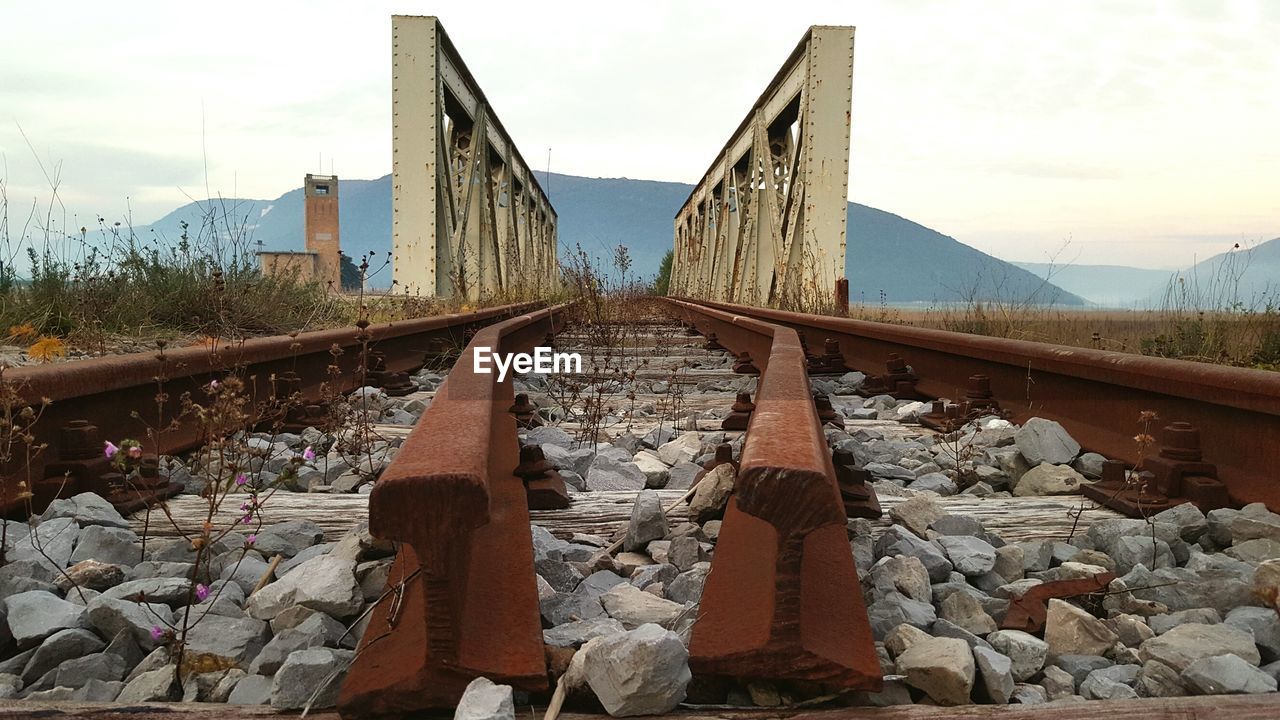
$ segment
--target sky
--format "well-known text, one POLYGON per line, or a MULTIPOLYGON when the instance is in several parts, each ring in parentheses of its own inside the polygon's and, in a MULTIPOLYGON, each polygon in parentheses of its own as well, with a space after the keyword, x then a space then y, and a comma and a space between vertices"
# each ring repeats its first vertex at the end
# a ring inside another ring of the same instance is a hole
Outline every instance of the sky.
POLYGON ((1061 3, 990 0, 647 2, 239 2, 0 2, 0 169, 13 230, 33 211, 71 228, 127 218, 146 225, 187 201, 213 196, 271 199, 298 186, 307 171, 370 179, 390 172, 391 14, 438 15, 525 158, 539 169, 577 175, 696 182, 810 24, 856 25, 850 200, 907 217, 1006 260, 1177 268, 1227 249, 1280 237, 1280 0, 1114 0, 1061 3))

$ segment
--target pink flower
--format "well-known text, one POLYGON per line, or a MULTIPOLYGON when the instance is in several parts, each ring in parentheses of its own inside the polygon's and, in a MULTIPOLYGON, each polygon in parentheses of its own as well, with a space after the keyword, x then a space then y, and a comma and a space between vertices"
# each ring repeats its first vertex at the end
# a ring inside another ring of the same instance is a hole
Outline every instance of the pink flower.
POLYGON ((243 472, 236 477, 235 482, 237 486, 242 486, 246 484, 248 480, 247 476, 243 472))
POLYGON ((112 459, 119 451, 119 447, 107 440, 104 444, 104 456, 108 459, 112 459))
POLYGON ((253 546, 256 542, 257 538, 256 534, 250 534, 246 539, 246 545, 253 546))
POLYGON ((215 379, 209 383, 208 387, 212 390, 216 390, 219 386, 219 382, 215 379))
POLYGON ((196 596, 199 601, 203 602, 209 595, 210 591, 209 587, 203 584, 198 584, 196 587, 196 596))
POLYGON ((316 456, 313 447, 309 446, 304 449, 302 456, 303 460, 309 462, 314 461, 316 456))
POLYGON ((165 633, 164 629, 157 625, 156 625, 151 628, 150 633, 151 638, 156 641, 160 641, 164 637, 165 633))
POLYGON ((134 459, 138 459, 142 458, 143 450, 141 446, 134 445, 129 447, 127 452, 129 458, 134 459))

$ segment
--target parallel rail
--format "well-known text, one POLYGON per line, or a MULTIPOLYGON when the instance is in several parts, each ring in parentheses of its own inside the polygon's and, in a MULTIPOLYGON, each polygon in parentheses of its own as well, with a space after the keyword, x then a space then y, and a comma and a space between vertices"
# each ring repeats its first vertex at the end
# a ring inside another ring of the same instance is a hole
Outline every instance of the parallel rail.
MULTIPOLYGON (((253 406, 290 396, 294 405, 317 402, 325 385, 331 393, 354 390, 365 376, 359 372, 363 343, 355 327, 252 339, 216 347, 186 347, 87 359, 63 364, 7 369, 3 379, 17 390, 23 404, 38 408, 49 400, 33 429, 33 446, 45 445, 30 463, 3 468, 6 478, 0 498, 0 515, 18 514, 26 508, 17 486, 19 481, 28 481, 34 494, 32 502, 37 512, 56 496, 91 491, 110 496, 100 478, 111 471, 102 453, 103 441, 135 438, 148 445, 145 449, 148 458, 195 448, 204 438, 192 421, 170 425, 179 415, 185 393, 198 403, 204 399, 203 388, 233 372, 246 379, 246 391, 253 406), (149 433, 150 428, 163 428, 163 432, 149 433)), ((463 347, 470 332, 535 307, 533 302, 368 326, 365 331, 370 350, 382 353, 387 373, 414 371, 435 355, 463 347)), ((16 448, 15 457, 26 459, 22 448, 16 448)))
POLYGON ((1152 410, 1158 417, 1153 432, 1170 423, 1185 422, 1198 429, 1204 462, 1215 465, 1217 478, 1224 483, 1236 503, 1261 502, 1280 510, 1280 373, 1046 344, 712 302, 699 301, 701 306, 749 318, 783 325, 804 333, 809 347, 820 348, 828 337, 837 341, 847 369, 878 375, 892 353, 904 359, 919 377, 917 388, 925 396, 963 400, 971 375, 987 375, 995 398, 1020 422, 1035 415, 1060 422, 1084 448, 1132 464, 1138 461, 1139 413, 1152 410))

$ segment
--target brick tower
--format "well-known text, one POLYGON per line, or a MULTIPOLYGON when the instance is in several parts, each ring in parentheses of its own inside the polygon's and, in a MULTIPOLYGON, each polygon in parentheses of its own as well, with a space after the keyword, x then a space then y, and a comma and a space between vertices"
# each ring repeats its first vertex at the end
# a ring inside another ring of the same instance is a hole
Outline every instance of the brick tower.
POLYGON ((341 290, 341 271, 339 235, 338 177, 307 174, 304 183, 305 201, 305 214, 304 229, 306 251, 315 254, 315 279, 336 292, 341 290))

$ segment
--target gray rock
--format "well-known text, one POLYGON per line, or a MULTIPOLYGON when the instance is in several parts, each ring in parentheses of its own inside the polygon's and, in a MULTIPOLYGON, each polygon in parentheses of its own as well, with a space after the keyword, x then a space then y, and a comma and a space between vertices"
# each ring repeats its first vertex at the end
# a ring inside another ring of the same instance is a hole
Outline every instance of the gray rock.
POLYGON ((890 591, 885 593, 868 607, 868 613, 874 637, 882 640, 897 626, 905 624, 927 631, 937 619, 934 608, 931 604, 913 600, 895 591, 890 591))
POLYGON ((249 615, 260 620, 269 620, 293 605, 302 605, 338 618, 348 617, 359 612, 363 604, 363 596, 354 574, 355 562, 325 554, 305 562, 283 578, 267 586, 250 597, 245 608, 249 615))
POLYGON ((1109 675, 1105 674, 1105 670, 1098 670, 1089 674, 1080 686, 1080 694, 1087 699, 1094 700, 1112 700, 1136 698, 1137 694, 1133 688, 1109 675))
POLYGON ((916 491, 926 491, 935 493, 941 496, 949 496, 954 495, 960 490, 955 482, 945 475, 937 472, 923 474, 908 484, 910 489, 916 491))
POLYGON ((1034 417, 1028 420, 1017 432, 1014 438, 1015 444, 1021 453, 1032 467, 1044 462, 1056 465, 1070 463, 1080 452, 1080 446, 1059 423, 1042 418, 1034 417))
POLYGON ((1150 569, 1166 568, 1176 566, 1174 555, 1166 542, 1157 538, 1153 541, 1150 537, 1124 536, 1116 539, 1109 549, 1109 554, 1115 560, 1117 575, 1124 575, 1140 564, 1150 569))
POLYGON ((995 650, 1010 658, 1012 662, 1011 671, 1015 680, 1021 683, 1039 672, 1044 665, 1048 648, 1045 642, 1025 632, 1014 630, 999 630, 988 635, 986 639, 995 650))
POLYGON ((582 574, 573 566, 564 561, 548 557, 535 561, 535 572, 542 577, 558 592, 573 592, 584 578, 582 574))
POLYGON ((156 647, 157 641, 151 634, 154 627, 162 627, 172 624, 174 617, 172 610, 166 605, 156 603, 145 605, 112 597, 98 597, 90 602, 86 610, 86 616, 90 625, 105 637, 115 637, 125 630, 142 649, 150 649, 156 647))
POLYGON ((585 475, 587 489, 591 491, 644 490, 646 486, 646 478, 644 473, 630 458, 622 459, 607 455, 601 454, 595 457, 585 475))
POLYGON ((605 616, 605 611, 599 596, 557 592, 540 600, 540 613, 545 622, 553 626, 558 626, 577 621, 601 617, 605 616))
POLYGON ((975 680, 975 664, 973 652, 963 641, 949 638, 929 638, 915 642, 896 658, 896 672, 904 676, 907 684, 924 692, 939 705, 953 705, 968 704, 975 680))
POLYGON ((941 546, 955 570, 969 577, 980 576, 992 571, 995 564, 995 549, 984 540, 975 537, 942 535, 933 542, 941 546))
POLYGON ((591 596, 600 596, 616 585, 628 582, 615 573, 607 570, 601 570, 592 574, 582 581, 574 590, 575 594, 591 596))
POLYGON ((289 521, 265 527, 258 534, 254 546, 265 558, 277 554, 290 559, 304 549, 321 542, 324 536, 323 530, 313 521, 302 519, 289 521))
POLYGON ((1071 675, 1076 686, 1083 682, 1093 671, 1100 669, 1110 667, 1115 663, 1105 657, 1094 655, 1068 654, 1057 655, 1051 663, 1071 675))
POLYGON ((57 518, 70 518, 82 527, 98 525, 128 529, 130 524, 108 501, 96 493, 84 492, 71 497, 52 501, 41 516, 41 523, 57 518))
POLYGON ((1052 701, 1074 695, 1077 683, 1071 675, 1061 668, 1054 665, 1048 665, 1042 671, 1042 678, 1039 684, 1044 688, 1048 700, 1052 701))
POLYGON ((143 673, 128 682, 117 697, 115 701, 123 703, 135 703, 174 700, 177 696, 175 674, 173 666, 168 666, 143 673))
POLYGON ((905 555, 885 556, 877 561, 864 576, 873 589, 873 596, 877 597, 885 592, 896 591, 914 600, 922 602, 932 602, 932 591, 928 572, 919 558, 905 555))
POLYGON ((255 554, 250 553, 235 561, 228 563, 219 575, 219 579, 233 582, 238 585, 246 596, 253 591, 259 581, 269 568, 269 565, 255 554))
POLYGON ((1181 539, 1188 543, 1195 543, 1208 533, 1208 522, 1204 513, 1192 503, 1187 502, 1176 505, 1153 516, 1153 520, 1172 524, 1178 528, 1181 539))
POLYGON ((652 584, 660 582, 666 584, 672 582, 681 573, 675 566, 667 563, 662 563, 635 568, 630 579, 630 583, 638 588, 643 589, 652 584))
POLYGON ((689 517, 699 523, 722 518, 733 491, 736 475, 733 466, 727 463, 716 467, 705 475, 698 483, 689 504, 689 517))
POLYGON ((1021 683, 1017 683, 1013 694, 1011 698, 1012 703, 1027 705, 1035 705, 1047 702, 1046 694, 1044 689, 1036 685, 1021 683))
POLYGON ((131 529, 97 525, 91 525, 81 531, 75 548, 69 560, 72 564, 91 559, 106 563, 129 566, 141 561, 139 538, 131 529))
POLYGON ((1237 544, 1250 540, 1263 538, 1272 540, 1280 541, 1280 515, 1268 511, 1264 508, 1254 512, 1247 508, 1231 521, 1231 532, 1233 543, 1237 544))
POLYGON ((16 561, 31 560, 56 573, 67 566, 81 531, 74 518, 68 517, 57 517, 41 522, 34 531, 14 542, 7 559, 11 562, 16 561))
POLYGON ((1081 485, 1085 482, 1085 478, 1069 466, 1065 465, 1042 464, 1034 467, 1023 475, 1012 492, 1016 496, 1031 496, 1079 494, 1081 485))
POLYGON ((322 543, 302 549, 292 557, 281 562, 276 569, 275 574, 276 577, 282 577, 301 564, 313 558, 330 552, 336 545, 336 543, 322 543))
POLYGON ((76 701, 100 703, 111 702, 115 701, 125 686, 124 682, 112 681, 105 681, 95 678, 90 678, 71 698, 76 701))
POLYGON ((260 653, 271 638, 270 629, 266 622, 247 617, 237 618, 208 614, 188 629, 187 641, 190 652, 210 656, 238 666, 248 666, 250 661, 260 653))
POLYGON ((1180 672, 1184 671, 1194 661, 1219 655, 1234 654, 1255 666, 1260 663, 1260 656, 1249 631, 1225 624, 1211 625, 1190 623, 1178 626, 1159 636, 1145 641, 1139 650, 1141 661, 1157 660, 1180 672))
POLYGON ((1163 634, 1182 624, 1191 623, 1196 623, 1208 625, 1219 624, 1223 621, 1218 611, 1212 608, 1192 608, 1175 612, 1156 615, 1151 616, 1148 620, 1149 625, 1155 635, 1163 634))
POLYGON ((67 661, 101 651, 105 647, 105 643, 90 631, 78 628, 68 628, 54 633, 41 643, 22 673, 23 684, 30 684, 41 678, 48 671, 67 661))
POLYGON ((685 610, 683 605, 663 599, 625 583, 613 588, 601 597, 601 602, 608 615, 620 621, 628 630, 650 623, 668 627, 685 610))
POLYGON ((1201 658, 1191 663, 1181 674, 1181 679, 1187 687, 1200 694, 1249 694, 1275 692, 1277 688, 1277 681, 1272 677, 1244 659, 1232 654, 1201 658))
POLYGON ((568 449, 573 446, 573 439, 569 434, 560 428, 551 426, 540 426, 527 430, 524 444, 543 446, 550 444, 568 449))
POLYGON ((205 701, 216 703, 228 703, 232 692, 241 680, 248 675, 244 671, 237 668, 233 668, 226 671, 212 688, 208 690, 205 701))
POLYGON ((864 469, 871 473, 874 478, 882 480, 899 481, 899 485, 910 483, 916 480, 916 476, 912 471, 895 464, 880 462, 871 462, 866 464, 864 469))
POLYGON ((976 664, 978 675, 982 681, 982 686, 988 698, 993 702, 999 704, 1007 704, 1015 689, 1015 685, 1012 674, 1012 662, 1010 658, 995 651, 986 648, 979 647, 971 649, 976 664))
POLYGON ((76 689, 84 687, 91 682, 111 683, 122 680, 129 670, 126 661, 118 655, 104 652, 99 652, 66 661, 58 666, 55 682, 57 686, 76 689))
POLYGON ((90 590, 99 593, 125 581, 125 566, 104 563, 93 560, 83 560, 74 564, 55 580, 55 584, 59 590, 67 594, 70 601, 80 603, 81 592, 90 590))
POLYGON ((17 675, 9 674, 0 674, 0 700, 16 697, 18 693, 22 688, 22 681, 17 675))
POLYGON ((1095 480, 1101 478, 1103 463, 1107 460, 1104 456, 1097 453, 1087 452, 1080 455, 1072 464, 1073 468, 1086 477, 1095 480))
POLYGON ((647 490, 637 494, 632 510, 623 547, 628 552, 642 550, 650 541, 663 539, 669 530, 668 522, 659 497, 655 491, 647 490))
POLYGON ((294 710, 303 708, 311 701, 311 708, 325 708, 334 706, 347 669, 354 655, 352 651, 328 648, 312 648, 292 653, 273 677, 270 704, 275 710, 294 710))
POLYGON ((1268 663, 1280 660, 1280 621, 1275 610, 1267 608, 1247 606, 1234 609, 1228 614, 1224 622, 1229 625, 1250 631, 1258 648, 1262 662, 1268 663))
MULTIPOLYGON (((975 635, 985 635, 997 630, 997 624, 985 610, 980 602, 970 594, 962 592, 956 592, 948 596, 938 607, 940 617, 975 635)), ((1009 687, 1012 693, 1012 680, 1009 687)))
POLYGON ((900 555, 915 557, 921 561, 933 582, 937 583, 946 581, 952 569, 952 564, 937 546, 918 537, 900 525, 893 525, 884 532, 876 542, 875 551, 877 557, 900 555))
POLYGON ((62 599, 47 591, 35 590, 10 596, 3 601, 10 633, 20 650, 34 647, 58 631, 81 626, 85 608, 62 599))
POLYGON ((484 677, 476 677, 466 688, 455 710, 454 720, 514 720, 515 716, 512 686, 506 685, 497 685, 484 677))
POLYGON ((1061 655, 1101 655, 1109 650, 1118 640, 1118 636, 1099 619, 1070 603, 1053 597, 1048 601, 1044 639, 1048 646, 1049 657, 1061 655))
POLYGON ((674 602, 686 604, 699 602, 705 586, 706 581, 711 569, 711 562, 697 562, 689 570, 679 575, 674 579, 665 583, 666 597, 674 602))
POLYGON ((980 647, 993 649, 987 641, 947 620, 940 618, 931 626, 930 633, 937 637, 949 637, 963 640, 972 648, 980 647))
POLYGON ((227 704, 242 705, 264 705, 270 702, 273 682, 273 678, 256 675, 246 675, 237 682, 227 699, 227 704))
POLYGON ((193 563, 147 560, 136 564, 127 570, 125 580, 131 580, 162 577, 191 577, 194 567, 193 563))
POLYGON ((187 600, 194 597, 191 580, 183 578, 149 578, 124 582, 103 592, 102 597, 163 604, 173 607, 187 604, 187 600))
POLYGON ((677 635, 654 624, 644 624, 632 631, 593 640, 580 651, 582 655, 581 672, 585 681, 607 712, 614 717, 661 714, 672 711, 684 699, 691 676, 688 666, 688 652, 677 635))
POLYGON ((1144 663, 1138 673, 1134 687, 1140 697, 1178 697, 1187 694, 1177 671, 1158 661, 1152 660, 1144 663))
POLYGON ((675 489, 685 490, 692 486, 694 478, 702 469, 700 466, 692 462, 682 461, 668 469, 668 478, 665 488, 670 490, 675 489))
POLYGON ((601 616, 560 625, 543 631, 544 644, 556 647, 571 647, 576 648, 597 637, 624 633, 626 630, 620 622, 612 618, 601 616))

